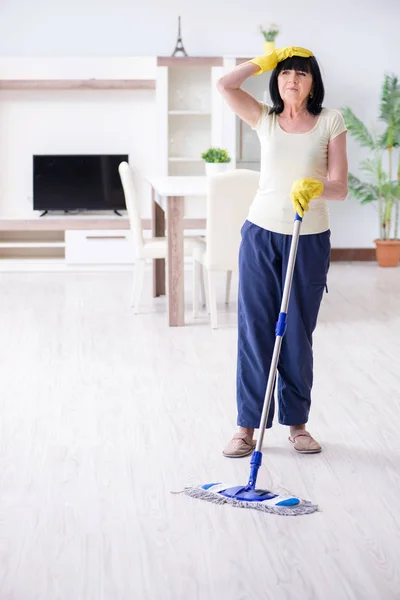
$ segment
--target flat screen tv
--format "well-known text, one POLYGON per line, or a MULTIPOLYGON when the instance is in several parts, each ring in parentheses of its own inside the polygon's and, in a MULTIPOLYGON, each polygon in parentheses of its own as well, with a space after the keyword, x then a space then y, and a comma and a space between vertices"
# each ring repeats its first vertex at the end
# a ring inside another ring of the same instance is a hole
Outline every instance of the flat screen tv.
POLYGON ((128 162, 128 155, 33 155, 33 210, 50 211, 63 211, 84 210, 109 211, 126 210, 124 195, 118 169, 119 164, 123 161, 128 162))

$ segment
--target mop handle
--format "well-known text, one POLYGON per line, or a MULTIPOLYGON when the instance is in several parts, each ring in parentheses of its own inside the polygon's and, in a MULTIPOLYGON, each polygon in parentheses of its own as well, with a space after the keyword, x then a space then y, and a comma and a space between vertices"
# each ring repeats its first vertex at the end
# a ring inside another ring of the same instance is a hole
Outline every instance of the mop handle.
POLYGON ((260 425, 260 434, 258 438, 255 450, 257 452, 261 452, 267 419, 269 413, 276 375, 282 340, 286 330, 286 323, 287 313, 291 289, 292 285, 293 275, 296 258, 302 218, 296 213, 288 263, 285 280, 280 312, 276 327, 276 336, 273 354, 269 374, 263 409, 260 425))

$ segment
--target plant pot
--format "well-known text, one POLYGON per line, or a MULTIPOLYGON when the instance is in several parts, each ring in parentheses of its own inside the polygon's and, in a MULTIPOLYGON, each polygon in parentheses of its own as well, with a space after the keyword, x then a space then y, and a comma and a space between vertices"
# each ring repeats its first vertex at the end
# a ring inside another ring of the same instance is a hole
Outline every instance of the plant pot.
POLYGON ((379 266, 384 267, 398 267, 400 260, 400 240, 380 240, 378 239, 373 242, 376 244, 376 255, 379 266))
POLYGON ((230 163, 224 162, 226 163, 212 163, 206 162, 205 165, 205 169, 206 175, 213 175, 213 174, 225 172, 228 168, 230 163))
POLYGON ((271 53, 275 48, 275 42, 273 41, 264 41, 264 54, 266 55, 271 53))

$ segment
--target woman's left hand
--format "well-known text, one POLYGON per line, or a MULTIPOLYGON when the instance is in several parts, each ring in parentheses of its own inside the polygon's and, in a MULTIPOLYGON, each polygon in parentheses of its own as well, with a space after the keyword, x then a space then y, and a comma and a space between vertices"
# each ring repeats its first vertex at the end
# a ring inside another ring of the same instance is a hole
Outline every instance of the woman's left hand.
POLYGON ((313 178, 303 178, 295 181, 292 186, 291 193, 291 197, 295 212, 302 218, 304 217, 304 212, 308 211, 310 201, 314 198, 322 195, 324 188, 323 183, 313 178))

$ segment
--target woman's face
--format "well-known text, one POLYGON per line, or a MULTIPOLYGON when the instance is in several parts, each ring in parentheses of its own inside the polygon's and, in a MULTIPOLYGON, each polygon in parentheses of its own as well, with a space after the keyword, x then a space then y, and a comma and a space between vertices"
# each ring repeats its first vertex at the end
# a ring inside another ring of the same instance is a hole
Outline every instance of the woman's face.
POLYGON ((278 76, 278 87, 280 95, 285 104, 289 104, 298 105, 307 104, 307 100, 312 91, 313 81, 311 73, 309 73, 304 71, 283 69, 278 76))

